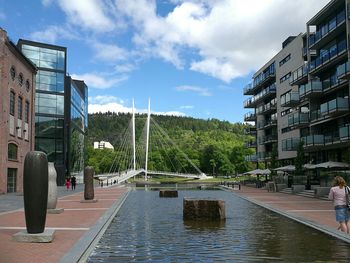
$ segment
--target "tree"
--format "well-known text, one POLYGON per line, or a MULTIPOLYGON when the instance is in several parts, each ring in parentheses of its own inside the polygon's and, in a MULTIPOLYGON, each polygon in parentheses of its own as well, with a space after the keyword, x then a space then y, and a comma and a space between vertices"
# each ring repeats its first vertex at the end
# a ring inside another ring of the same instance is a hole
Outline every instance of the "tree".
POLYGON ((273 169, 277 168, 278 157, 278 153, 277 144, 273 144, 271 155, 270 167, 271 169, 271 179, 276 175, 276 171, 273 169))
POLYGON ((305 162, 305 158, 304 147, 303 148, 304 143, 301 139, 300 141, 297 148, 297 155, 295 159, 295 174, 298 175, 302 175, 303 173, 303 166, 305 162))

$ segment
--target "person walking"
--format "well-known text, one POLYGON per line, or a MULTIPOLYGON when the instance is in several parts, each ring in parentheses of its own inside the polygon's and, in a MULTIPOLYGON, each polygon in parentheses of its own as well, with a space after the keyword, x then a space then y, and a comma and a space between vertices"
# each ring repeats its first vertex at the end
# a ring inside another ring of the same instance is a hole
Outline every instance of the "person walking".
POLYGON ((336 221, 339 222, 340 226, 340 230, 349 234, 350 230, 350 226, 349 222, 350 214, 347 205, 347 199, 346 197, 347 193, 346 191, 347 185, 344 179, 340 176, 336 176, 333 181, 333 186, 330 190, 328 198, 333 201, 333 203, 336 215, 336 221))
POLYGON ((75 190, 76 186, 76 177, 73 175, 71 178, 71 182, 72 190, 75 190))
POLYGON ((70 178, 66 178, 66 183, 65 184, 68 191, 70 187, 70 178))

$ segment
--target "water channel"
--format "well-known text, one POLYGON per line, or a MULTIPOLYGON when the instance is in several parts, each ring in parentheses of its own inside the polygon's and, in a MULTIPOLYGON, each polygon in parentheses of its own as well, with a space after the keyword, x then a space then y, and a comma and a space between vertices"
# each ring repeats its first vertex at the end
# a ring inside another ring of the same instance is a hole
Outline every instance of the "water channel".
POLYGON ((245 262, 349 262, 350 254, 350 245, 346 243, 244 200, 229 192, 218 190, 179 190, 179 198, 159 198, 159 191, 132 190, 127 199, 90 256, 87 262, 245 262), (183 197, 202 198, 212 198, 226 200, 226 221, 221 223, 205 223, 183 222, 183 197))

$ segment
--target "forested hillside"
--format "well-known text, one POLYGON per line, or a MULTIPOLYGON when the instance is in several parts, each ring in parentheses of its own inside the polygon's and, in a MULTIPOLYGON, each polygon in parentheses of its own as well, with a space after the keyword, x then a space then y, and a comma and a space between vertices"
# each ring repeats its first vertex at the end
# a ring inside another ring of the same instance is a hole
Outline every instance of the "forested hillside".
MULTIPOLYGON (((245 143, 253 138, 244 134, 244 130, 248 126, 240 123, 234 124, 216 119, 204 120, 187 117, 166 116, 162 115, 152 115, 152 119, 167 133, 175 145, 168 143, 165 139, 166 136, 159 131, 152 133, 152 128, 157 125, 152 121, 151 125, 151 137, 149 155, 149 169, 163 171, 194 172, 196 171, 185 158, 181 151, 185 153, 193 163, 199 167, 199 169, 209 175, 232 175, 236 173, 240 173, 249 170, 248 163, 244 160, 244 156, 251 154, 253 150, 245 148, 245 143)), ((95 167, 97 173, 108 172, 113 163, 113 160, 120 160, 113 166, 117 166, 117 170, 123 170, 127 165, 121 156, 123 154, 121 145, 124 139, 124 133, 128 126, 131 119, 131 114, 102 113, 89 115, 89 127, 87 139, 87 164, 95 167), (93 141, 109 141, 115 147, 115 151, 107 150, 93 150, 93 141)), ((147 115, 136 115, 136 138, 141 138, 146 119, 147 115)))

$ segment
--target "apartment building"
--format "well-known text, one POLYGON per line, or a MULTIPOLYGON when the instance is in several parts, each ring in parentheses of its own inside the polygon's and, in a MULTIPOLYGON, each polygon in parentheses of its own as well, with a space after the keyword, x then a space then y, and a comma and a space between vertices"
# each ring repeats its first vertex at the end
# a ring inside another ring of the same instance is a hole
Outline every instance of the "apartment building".
POLYGON ((23 166, 25 157, 28 152, 34 150, 34 104, 36 67, 22 53, 17 47, 8 37, 6 31, 0 28, 0 95, 1 97, 0 110, 0 194, 14 192, 23 192, 23 166))
POLYGON ((247 161, 260 162, 268 164, 272 156, 273 147, 277 147, 279 159, 290 159, 295 157, 296 151, 286 151, 282 144, 282 140, 295 136, 299 129, 288 129, 288 116, 293 111, 290 110, 292 97, 297 91, 297 87, 291 86, 289 82, 293 72, 304 64, 304 58, 302 52, 303 44, 305 36, 301 34, 297 36, 292 36, 288 38, 283 42, 281 51, 277 54, 253 75, 253 82, 245 87, 244 91, 244 95, 253 95, 244 102, 244 107, 254 109, 245 115, 245 121, 254 121, 256 130, 251 129, 252 135, 256 134, 256 143, 250 142, 251 147, 256 147, 256 154, 251 156, 247 156, 247 161))
POLYGON ((254 96, 245 101, 244 108, 253 108, 253 111, 245 115, 244 121, 254 121, 257 129, 257 154, 253 156, 247 156, 247 161, 263 162, 268 163, 273 143, 278 143, 278 159, 286 164, 293 163, 300 140, 304 142, 304 148, 309 162, 315 164, 327 161, 344 161, 349 156, 350 136, 349 83, 350 76, 349 47, 349 29, 350 0, 333 0, 307 22, 306 33, 286 40, 283 45, 283 49, 253 76, 253 83, 244 88, 244 94, 254 96))

